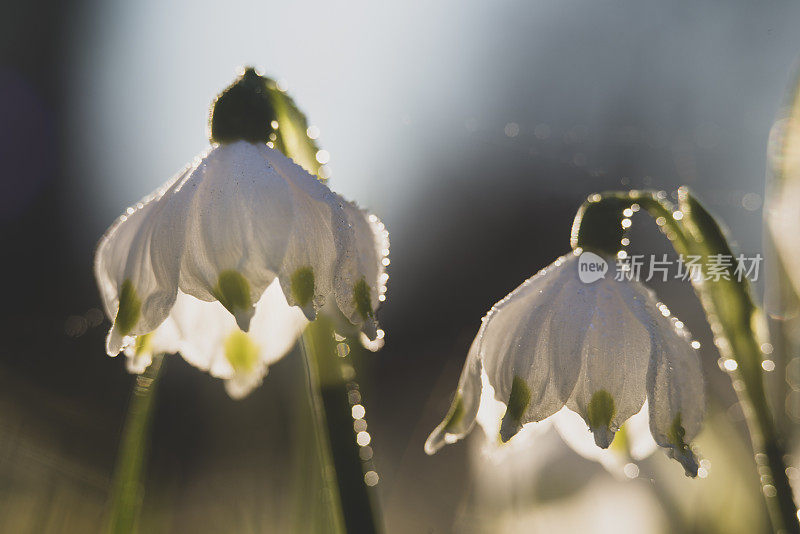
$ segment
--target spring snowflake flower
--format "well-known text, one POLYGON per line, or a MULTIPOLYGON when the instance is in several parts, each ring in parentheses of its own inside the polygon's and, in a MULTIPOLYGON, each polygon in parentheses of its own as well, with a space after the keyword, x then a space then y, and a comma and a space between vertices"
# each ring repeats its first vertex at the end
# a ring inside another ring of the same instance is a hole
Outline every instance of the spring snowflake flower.
POLYGON ((113 323, 107 338, 107 351, 112 357, 124 349, 129 358, 129 370, 141 373, 155 353, 180 352, 187 361, 225 380, 230 396, 242 397, 261 382, 268 365, 288 352, 308 322, 321 312, 335 317, 341 329, 358 328, 372 341, 378 333, 375 311, 385 291, 388 233, 377 218, 337 195, 314 176, 266 143, 279 125, 272 118, 262 79, 251 69, 218 99, 212 119, 212 147, 159 189, 130 208, 111 227, 98 244, 94 268, 105 310, 113 323))
POLYGON ((525 423, 543 421, 566 408, 580 415, 600 448, 608 449, 622 424, 640 411, 647 399, 650 431, 655 442, 681 463, 689 475, 697 475, 697 462, 689 444, 700 430, 704 411, 704 386, 699 360, 683 327, 642 283, 631 280, 602 277, 587 284, 579 279, 579 249, 572 254, 559 259, 525 282, 493 307, 484 319, 467 357, 453 404, 446 418, 432 433, 425 444, 426 453, 433 454, 443 446, 463 438, 472 428, 482 404, 482 379, 494 390, 494 400, 505 404, 504 414, 496 427, 482 423, 488 435, 498 435, 502 443, 510 440, 525 423))
MULTIPOLYGON (((797 228, 800 223, 800 99, 797 92, 793 91, 790 99, 781 111, 779 120, 774 124, 770 134, 769 155, 771 178, 768 183, 764 214, 771 240, 781 265, 781 269, 791 284, 796 295, 800 295, 800 249, 797 238, 797 228)), ((777 312, 785 313, 786 304, 780 304, 780 299, 776 299, 775 307, 777 312)))

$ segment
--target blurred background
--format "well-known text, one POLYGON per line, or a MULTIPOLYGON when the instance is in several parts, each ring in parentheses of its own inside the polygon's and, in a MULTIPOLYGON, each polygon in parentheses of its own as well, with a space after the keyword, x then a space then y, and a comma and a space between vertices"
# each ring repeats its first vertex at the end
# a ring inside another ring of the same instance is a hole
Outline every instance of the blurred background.
MULTIPOLYGON (((331 153, 332 188, 376 212, 391 231, 392 247, 388 298, 379 314, 387 339, 383 351, 355 358, 379 481, 376 487, 388 533, 571 532, 761 532, 767 524, 741 412, 691 288, 676 282, 655 289, 701 342, 709 395, 707 427, 698 440, 705 476, 691 481, 660 450, 622 478, 575 454, 552 432, 539 437, 524 451, 494 465, 481 454, 481 431, 429 458, 423 452, 424 439, 445 414, 470 342, 489 306, 567 249, 574 212, 588 194, 604 189, 642 187, 670 190, 687 183, 726 224, 743 254, 760 253, 767 138, 800 51, 800 5, 790 1, 604 0, 373 3, 263 2, 47 1, 6 4, 0 24, 0 241, 3 296, 0 328, 0 531, 14 533, 96 532, 101 522, 121 428, 133 382, 122 361, 103 354, 107 327, 92 274, 94 245, 113 219, 207 148, 208 105, 243 64, 255 64, 282 83, 321 133, 319 143, 331 153)), ((297 467, 302 465, 294 406, 302 368, 295 353, 273 366, 262 387, 241 402, 229 399, 221 383, 175 357, 167 361, 155 417, 143 532, 289 532, 305 509, 297 500, 297 467)), ((634 223, 631 252, 667 252, 668 245, 643 216, 634 223)), ((774 372, 775 399, 785 428, 792 433, 799 414, 784 398, 800 380, 774 372)))

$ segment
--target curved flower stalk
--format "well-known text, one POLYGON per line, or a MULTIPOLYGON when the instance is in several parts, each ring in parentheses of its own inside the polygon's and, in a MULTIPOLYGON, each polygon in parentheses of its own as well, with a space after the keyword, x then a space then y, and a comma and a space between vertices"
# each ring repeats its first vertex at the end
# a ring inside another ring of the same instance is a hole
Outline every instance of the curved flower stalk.
POLYGON ((699 257, 699 271, 689 279, 704 309, 721 356, 736 363, 732 374, 743 387, 735 388, 745 409, 746 419, 756 457, 762 490, 775 532, 800 533, 800 522, 788 477, 783 443, 768 402, 763 374, 767 367, 763 365, 766 336, 763 313, 753 300, 747 278, 736 276, 734 264, 726 266, 721 276, 709 276, 716 257, 734 257, 723 228, 686 187, 678 189, 678 206, 667 201, 665 192, 643 191, 612 192, 591 195, 576 216, 572 236, 574 245, 589 246, 603 250, 612 250, 622 237, 622 219, 632 207, 640 207, 651 216, 679 254, 699 257))
MULTIPOLYGON (((106 312, 113 322, 107 341, 107 351, 112 357, 124 349, 132 360, 129 369, 140 373, 153 353, 180 352, 188 362, 228 381, 227 390, 234 398, 243 396, 260 383, 267 366, 290 350, 306 323, 323 310, 335 317, 342 333, 359 329, 372 341, 378 336, 375 311, 385 290, 384 258, 388 252, 387 234, 379 219, 344 199, 265 141, 275 134, 269 120, 266 129, 235 136, 229 126, 219 126, 218 111, 212 120, 212 141, 215 145, 162 187, 127 210, 102 238, 96 252, 95 271, 106 312)), ((228 110, 226 96, 230 90, 218 99, 216 110, 228 110)), ((238 84, 247 84, 255 73, 248 72, 238 84)))
POLYGON ((649 406, 649 426, 655 441, 682 464, 689 475, 697 475, 697 461, 688 443, 700 431, 704 410, 703 380, 698 358, 683 327, 645 286, 635 281, 603 277, 591 282, 582 281, 578 269, 586 260, 601 264, 611 259, 578 249, 570 255, 560 258, 525 282, 493 307, 485 318, 469 352, 454 402, 448 415, 427 440, 425 449, 430 454, 466 435, 472 428, 481 405, 481 375, 485 374, 497 400, 506 405, 499 431, 499 441, 507 442, 527 423, 547 420, 565 407, 581 416, 599 448, 608 449, 623 423, 639 412, 647 399, 649 406))

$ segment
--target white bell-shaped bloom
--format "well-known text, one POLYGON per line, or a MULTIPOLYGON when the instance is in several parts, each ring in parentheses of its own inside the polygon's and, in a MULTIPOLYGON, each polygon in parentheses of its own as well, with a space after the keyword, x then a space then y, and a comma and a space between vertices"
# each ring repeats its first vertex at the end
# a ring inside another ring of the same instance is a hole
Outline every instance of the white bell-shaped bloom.
MULTIPOLYGON (((764 211, 765 221, 783 270, 794 290, 795 295, 800 296, 800 246, 797 229, 800 224, 800 93, 793 88, 789 100, 781 111, 780 116, 771 130, 769 145, 769 159, 771 175, 768 185, 764 211)), ((785 312, 784 305, 768 303, 777 312, 785 312)))
POLYGON ((639 282, 607 276, 585 282, 579 277, 579 251, 559 259, 523 284, 494 306, 484 319, 469 352, 450 413, 428 438, 425 449, 429 454, 461 438, 471 430, 481 405, 481 374, 485 375, 494 390, 494 398, 507 406, 499 429, 500 441, 508 441, 526 423, 544 420, 566 407, 580 415, 593 435, 597 447, 608 448, 623 423, 639 412, 648 399, 650 430, 655 441, 681 462, 689 474, 696 474, 697 464, 688 443, 699 431, 704 411, 704 390, 699 360, 682 325, 671 317, 666 307, 658 303, 653 293, 639 282))
POLYGON ((388 234, 378 219, 342 198, 283 154, 263 143, 240 140, 216 145, 158 190, 127 210, 104 235, 96 252, 95 271, 105 309, 113 324, 107 339, 107 353, 113 356, 125 348, 132 360, 128 368, 140 372, 149 362, 149 353, 178 351, 190 362, 226 380, 230 395, 241 397, 261 381, 268 365, 289 351, 305 325, 326 303, 374 341, 378 333, 375 311, 385 291, 388 234), (137 335, 149 337, 136 343, 137 335))

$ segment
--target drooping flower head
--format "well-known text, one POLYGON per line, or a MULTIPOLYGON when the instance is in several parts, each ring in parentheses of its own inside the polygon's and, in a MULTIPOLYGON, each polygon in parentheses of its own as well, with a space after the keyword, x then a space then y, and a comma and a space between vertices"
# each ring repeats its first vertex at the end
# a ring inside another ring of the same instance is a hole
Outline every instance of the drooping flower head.
POLYGON ((320 179, 280 152, 275 146, 297 153, 307 164, 310 141, 299 137, 306 129, 291 101, 272 82, 249 69, 215 101, 211 117, 211 148, 151 195, 129 208, 109 229, 99 243, 95 260, 95 272, 106 312, 113 322, 107 341, 107 354, 114 356, 124 349, 131 359, 130 369, 140 372, 155 352, 179 352, 191 363, 227 380, 229 394, 240 398, 260 383, 268 364, 288 353, 307 322, 321 312, 334 316, 342 330, 359 329, 371 340, 378 335, 375 311, 385 292, 385 257, 388 253, 388 235, 380 220, 330 190, 320 179))
POLYGON ((655 441, 682 464, 689 475, 696 476, 698 465, 689 444, 700 429, 704 410, 703 380, 699 360, 684 328, 643 284, 635 280, 606 276, 581 276, 580 266, 591 263, 601 266, 613 261, 609 255, 584 251, 578 247, 572 254, 560 258, 528 280, 495 305, 484 318, 470 349, 449 414, 428 438, 424 448, 429 454, 464 437, 473 427, 482 404, 482 381, 493 387, 495 399, 506 406, 499 428, 499 441, 508 441, 527 423, 546 420, 566 407, 582 417, 597 446, 607 449, 623 423, 640 411, 647 399, 650 430, 655 441))
POLYGON ((800 250, 797 229, 800 225, 800 92, 796 81, 770 133, 769 152, 769 177, 764 208, 764 216, 771 242, 779 261, 775 263, 780 266, 777 279, 786 278, 784 293, 792 294, 792 298, 786 298, 790 295, 769 295, 778 288, 768 288, 768 304, 771 312, 790 315, 791 302, 800 298, 800 250))

